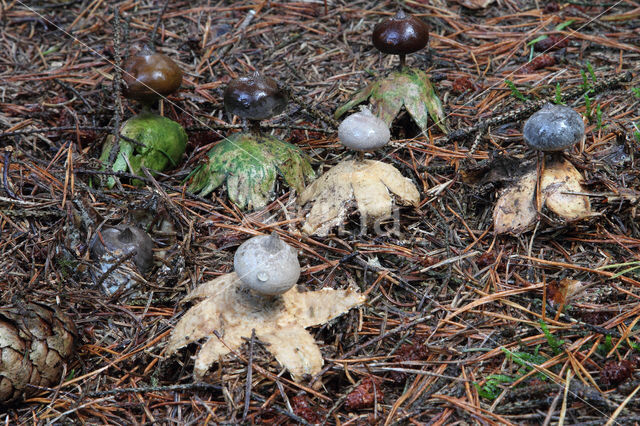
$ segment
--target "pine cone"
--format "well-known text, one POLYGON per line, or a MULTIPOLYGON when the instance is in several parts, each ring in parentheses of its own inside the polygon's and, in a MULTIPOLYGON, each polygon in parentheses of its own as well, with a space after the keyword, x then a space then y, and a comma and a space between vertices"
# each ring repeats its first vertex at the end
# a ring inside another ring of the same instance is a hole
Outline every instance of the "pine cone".
POLYGON ((63 371, 63 362, 73 354, 77 333, 75 327, 69 318, 57 309, 34 303, 28 303, 0 308, 0 405, 20 401, 40 391, 35 386, 51 387, 58 384, 63 371))

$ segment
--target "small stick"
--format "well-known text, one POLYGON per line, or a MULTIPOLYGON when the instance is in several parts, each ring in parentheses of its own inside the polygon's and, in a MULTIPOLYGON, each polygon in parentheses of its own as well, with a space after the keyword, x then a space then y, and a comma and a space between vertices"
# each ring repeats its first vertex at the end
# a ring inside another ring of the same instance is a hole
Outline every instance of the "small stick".
POLYGON ((253 353, 255 341, 255 329, 252 330, 251 338, 249 344, 249 358, 247 366, 247 374, 245 390, 245 395, 244 408, 242 420, 242 423, 245 423, 248 413, 250 405, 252 390, 251 384, 252 382, 253 353))
POLYGON ((110 274, 126 261, 131 258, 137 254, 137 249, 134 249, 117 259, 115 263, 111 266, 109 268, 99 279, 96 286, 101 287, 104 282, 110 274))
MULTIPOLYGON (((108 131, 113 132, 115 128, 110 126, 106 127, 96 126, 61 126, 59 127, 49 127, 0 133, 0 139, 13 136, 55 132, 74 130, 108 131)), ((306 131, 330 134, 335 132, 335 130, 309 126, 282 124, 269 124, 262 123, 259 127, 270 129, 302 130, 306 131)), ((194 126, 185 128, 186 132, 204 132, 214 130, 220 130, 241 129, 243 125, 239 125, 220 123, 215 124, 211 124, 206 127, 198 127, 194 126)), ((133 143, 140 143, 132 139, 120 134, 120 139, 133 143)))
POLYGON ((295 95, 290 87, 285 87, 289 94, 289 98, 295 103, 307 111, 316 118, 321 120, 329 124, 336 129, 339 127, 338 121, 328 116, 324 113, 315 107, 306 102, 302 98, 297 95, 295 95))
POLYGON ((9 181, 8 172, 10 165, 10 161, 13 150, 13 147, 7 146, 4 151, 3 162, 3 186, 8 196, 13 199, 22 199, 13 192, 9 186, 9 181))
MULTIPOLYGON (((135 388, 121 388, 102 391, 91 392, 82 396, 90 398, 109 396, 130 393, 167 392, 178 391, 188 391, 192 390, 213 391, 222 392, 222 386, 199 382, 193 382, 195 383, 163 386, 154 386, 135 388)), ((275 411, 290 418, 298 424, 309 425, 309 423, 302 418, 287 410, 283 409, 276 405, 269 406, 275 411)), ((252 399, 262 403, 267 401, 263 398, 256 395, 252 395, 252 399)))
POLYGON ((484 136, 487 132, 488 131, 488 127, 484 127, 484 128, 479 129, 475 137, 472 145, 467 155, 470 159, 474 159, 472 157, 478 148, 481 141, 484 136))
POLYGON ((234 39, 236 40, 218 50, 218 54, 216 59, 210 65, 214 65, 222 59, 240 40, 246 29, 251 23, 256 15, 260 12, 266 3, 266 1, 264 0, 255 7, 249 11, 235 32, 234 39))
MULTIPOLYGON (((540 108, 546 103, 555 101, 555 94, 539 100, 526 102, 523 106, 510 112, 486 119, 480 121, 472 126, 466 127, 452 131, 447 137, 447 141, 460 140, 465 138, 481 129, 518 120, 528 116, 532 113, 540 108)), ((631 81, 632 73, 628 70, 627 72, 602 80, 587 89, 591 94, 595 94, 611 88, 625 82, 631 81)), ((568 100, 574 99, 583 96, 586 91, 581 85, 569 90, 563 94, 563 99, 568 100)))
POLYGON ((150 48, 155 51, 155 44, 159 27, 162 20, 162 18, 167 8, 169 1, 170 0, 165 0, 164 4, 157 18, 153 29, 152 32, 149 45, 150 48))
MULTIPOLYGON (((114 56, 115 64, 113 85, 114 91, 115 114, 114 121, 115 121, 113 131, 114 143, 108 158, 108 166, 109 168, 114 164, 119 148, 120 134, 119 130, 121 121, 120 111, 122 107, 121 96, 122 70, 122 60, 120 52, 121 32, 119 15, 119 11, 117 7, 113 7, 114 19, 114 56)), ((120 188, 120 182, 116 177, 116 182, 120 188)))
POLYGON ((58 79, 53 79, 54 82, 59 85, 65 89, 70 91, 82 101, 84 105, 88 108, 88 112, 93 113, 94 113, 94 109, 88 102, 84 96, 76 89, 74 87, 67 84, 58 79))

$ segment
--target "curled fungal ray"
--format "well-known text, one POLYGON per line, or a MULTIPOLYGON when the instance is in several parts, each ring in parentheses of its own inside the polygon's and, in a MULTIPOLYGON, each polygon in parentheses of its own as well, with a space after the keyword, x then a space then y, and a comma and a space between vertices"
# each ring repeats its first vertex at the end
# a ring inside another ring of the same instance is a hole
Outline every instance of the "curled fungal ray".
POLYGON ((366 297, 355 290, 322 289, 317 291, 301 292, 296 286, 280 296, 269 298, 250 292, 242 284, 236 272, 217 278, 201 285, 184 298, 183 302, 198 301, 180 320, 174 329, 168 343, 166 352, 169 356, 190 343, 207 338, 196 358, 194 375, 200 379, 218 359, 241 346, 254 329, 258 339, 263 342, 281 364, 289 370, 294 380, 300 381, 308 375, 317 374, 321 369, 323 361, 320 351, 312 336, 305 328, 324 323, 363 303, 366 297))
POLYGON ((328 234, 330 229, 341 224, 355 201, 358 211, 365 221, 373 221, 390 217, 394 200, 399 204, 417 206, 420 200, 419 192, 413 183, 392 166, 382 162, 370 160, 347 160, 338 164, 324 174, 305 189, 298 199, 299 205, 312 204, 302 229, 305 233, 323 236, 328 234))

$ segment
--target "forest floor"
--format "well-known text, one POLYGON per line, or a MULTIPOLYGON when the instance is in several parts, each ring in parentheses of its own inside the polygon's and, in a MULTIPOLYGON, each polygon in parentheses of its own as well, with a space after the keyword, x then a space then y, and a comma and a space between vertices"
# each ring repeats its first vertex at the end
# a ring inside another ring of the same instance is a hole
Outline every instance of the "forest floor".
POLYGON ((640 80, 640 2, 631 0, 598 2, 501 0, 311 1, 170 1, 150 0, 1 1, 0 70, 0 285, 2 306, 34 301, 57 306, 77 324, 79 342, 60 383, 0 412, 5 424, 39 423, 144 424, 246 423, 265 424, 543 424, 626 424, 640 421, 640 397, 627 398, 640 387, 638 320, 640 316, 640 229, 636 213, 640 194, 640 80), (221 93, 230 79, 260 71, 290 88, 297 97, 284 113, 263 124, 308 153, 318 174, 353 154, 339 144, 332 115, 358 89, 397 66, 397 58, 379 53, 371 44, 372 27, 400 6, 430 25, 429 47, 407 57, 408 65, 427 71, 439 95, 451 130, 460 130, 454 140, 435 126, 420 134, 404 112, 393 125, 391 144, 368 156, 391 163, 416 184, 422 197, 418 208, 402 207, 390 220, 364 230, 356 212, 326 237, 308 236, 299 231, 305 216, 284 184, 277 186, 277 199, 262 210, 245 213, 229 202, 223 188, 204 198, 187 192, 184 180, 212 146, 242 124, 224 112, 221 93), (365 304, 326 324, 309 329, 321 348, 326 366, 319 376, 296 383, 258 339, 252 339, 214 365, 200 383, 192 378, 196 343, 169 357, 164 354, 169 334, 188 306, 178 304, 190 289, 232 270, 234 250, 249 237, 274 231, 299 251, 302 274, 298 284, 307 290, 358 288, 369 296, 365 304), (118 96, 114 64, 149 42, 156 28, 155 48, 173 58, 186 73, 180 90, 160 103, 160 112, 185 126, 189 139, 182 163, 136 187, 123 174, 113 191, 98 185, 101 146, 118 122, 135 115, 140 106, 118 96), (536 109, 528 101, 561 99, 585 117, 587 139, 564 154, 579 171, 594 215, 568 224, 543 207, 533 228, 517 235, 494 235, 493 210, 502 189, 512 184, 521 164, 536 162, 536 155, 522 142, 522 123, 536 109), (141 284, 128 291, 105 295, 91 271, 88 243, 102 225, 145 223, 156 245, 156 266, 141 284), (540 36, 549 36, 539 52, 532 47, 540 36))

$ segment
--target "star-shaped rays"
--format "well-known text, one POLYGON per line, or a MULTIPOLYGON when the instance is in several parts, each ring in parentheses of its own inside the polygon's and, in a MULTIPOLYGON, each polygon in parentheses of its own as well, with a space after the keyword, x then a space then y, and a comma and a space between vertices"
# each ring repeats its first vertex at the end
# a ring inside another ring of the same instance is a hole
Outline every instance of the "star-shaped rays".
POLYGON ((183 302, 199 300, 180 320, 173 331, 168 344, 166 354, 170 355, 188 344, 207 338, 196 357, 194 372, 196 378, 202 378, 209 368, 223 356, 241 346, 254 330, 257 337, 285 368, 289 370, 294 380, 299 381, 308 375, 318 374, 323 366, 322 356, 313 336, 304 328, 324 323, 363 303, 365 296, 353 290, 322 289, 317 291, 301 292, 296 286, 280 296, 269 298, 251 292, 245 288, 236 273, 230 273, 201 285, 184 298, 183 302))
POLYGON ((299 193, 304 189, 306 183, 316 177, 307 156, 297 147, 271 136, 256 136, 245 133, 237 133, 214 146, 208 153, 209 161, 193 171, 189 190, 205 196, 226 182, 228 196, 240 209, 258 210, 264 208, 275 196, 276 175, 281 175, 284 181, 299 193))
POLYGON ((302 229, 306 234, 326 236, 333 227, 340 225, 355 203, 363 221, 370 222, 391 217, 393 204, 418 206, 420 199, 418 190, 410 179, 406 178, 393 166, 379 161, 369 160, 345 160, 336 165, 311 184, 303 191, 298 200, 299 205, 311 204, 311 207, 302 229))
POLYGON ((405 67, 401 70, 392 72, 388 76, 375 81, 354 95, 351 100, 336 110, 334 115, 336 119, 355 106, 368 100, 371 106, 373 113, 390 126, 403 106, 423 132, 428 129, 429 116, 434 122, 445 134, 448 132, 442 105, 426 73, 418 69, 405 67))

